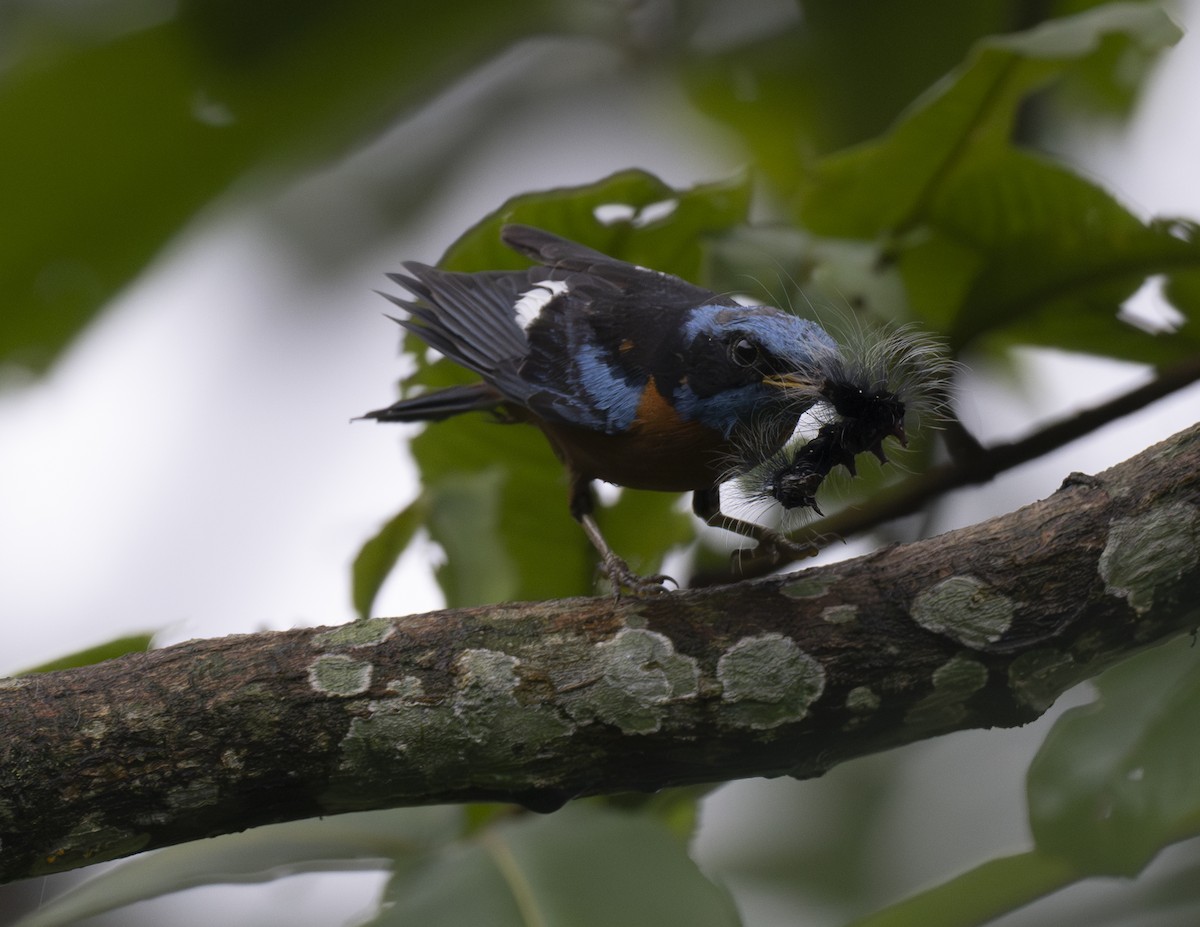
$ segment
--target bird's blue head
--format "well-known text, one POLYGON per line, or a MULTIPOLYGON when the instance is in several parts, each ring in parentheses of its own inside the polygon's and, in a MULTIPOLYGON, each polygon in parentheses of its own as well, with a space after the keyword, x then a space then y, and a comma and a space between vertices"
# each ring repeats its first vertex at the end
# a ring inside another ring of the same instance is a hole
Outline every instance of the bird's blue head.
POLYGON ((792 424, 819 399, 828 362, 839 357, 837 344, 820 325, 769 306, 738 307, 706 305, 695 308, 685 322, 681 361, 684 374, 673 398, 678 413, 730 436, 739 429, 762 423, 773 425, 790 420, 792 424))

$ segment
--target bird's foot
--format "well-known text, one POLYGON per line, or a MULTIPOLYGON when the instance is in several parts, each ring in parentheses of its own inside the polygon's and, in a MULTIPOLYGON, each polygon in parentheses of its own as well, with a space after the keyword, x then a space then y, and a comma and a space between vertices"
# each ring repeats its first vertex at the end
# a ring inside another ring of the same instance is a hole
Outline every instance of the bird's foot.
POLYGON ((612 587, 614 598, 620 598, 622 590, 627 590, 635 597, 659 595, 669 591, 665 584, 669 582, 679 589, 679 583, 671 576, 664 574, 655 574, 648 576, 642 576, 632 571, 624 560, 613 554, 605 558, 604 569, 612 587))
POLYGON ((678 582, 670 576, 659 574, 643 577, 633 572, 626 563, 608 546, 591 514, 585 511, 582 515, 577 516, 585 532, 602 559, 603 567, 612 587, 614 598, 620 598, 623 589, 627 590, 635 596, 646 596, 662 594, 668 591, 664 584, 669 582, 679 587, 678 582))
POLYGON ((762 529, 762 533, 758 535, 758 545, 753 548, 736 549, 731 556, 735 566, 743 565, 750 561, 764 560, 773 566, 783 563, 789 563, 809 558, 819 553, 820 547, 811 542, 797 542, 771 529, 762 529))

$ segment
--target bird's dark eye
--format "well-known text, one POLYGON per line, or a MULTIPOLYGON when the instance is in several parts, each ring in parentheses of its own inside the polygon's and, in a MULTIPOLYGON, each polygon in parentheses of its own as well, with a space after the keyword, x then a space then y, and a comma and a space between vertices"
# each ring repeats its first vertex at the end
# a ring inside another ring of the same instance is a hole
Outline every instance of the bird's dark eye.
POLYGON ((752 366, 759 359, 759 348, 755 343, 746 338, 739 338, 730 346, 730 356, 734 363, 746 367, 752 366))

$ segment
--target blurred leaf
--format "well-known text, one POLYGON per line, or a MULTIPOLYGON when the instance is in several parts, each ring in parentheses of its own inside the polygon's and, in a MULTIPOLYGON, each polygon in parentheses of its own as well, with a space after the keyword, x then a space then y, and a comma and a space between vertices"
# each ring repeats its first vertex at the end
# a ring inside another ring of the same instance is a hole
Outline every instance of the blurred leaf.
POLYGON ((87 666, 136 652, 144 652, 151 649, 156 631, 117 638, 96 646, 84 649, 13 674, 19 676, 87 666))
POLYGON ((0 359, 42 370, 111 296, 131 281, 159 249, 201 209, 251 171, 260 185, 274 174, 276 182, 316 156, 326 157, 427 99, 446 84, 533 27, 544 28, 552 3, 531 3, 509 8, 477 0, 452 5, 300 2, 245 3, 196 1, 181 5, 178 18, 98 43, 26 44, 25 55, 7 67, 0 81, 0 123, 7 127, 0 151, 0 195, 7 219, 0 228, 0 285, 6 308, 0 319, 0 359))
POLYGON ((421 472, 429 533, 447 554, 437 577, 450 607, 516 599, 555 598, 590 590, 595 575, 590 545, 568 513, 563 470, 540 433, 533 428, 500 425, 480 415, 462 416, 430 427, 413 441, 412 452, 421 472))
MULTIPOLYGON (((1158 58, 1157 50, 1144 45, 1124 43, 1118 36, 1109 35, 1103 38, 1097 51, 1071 70, 1056 91, 1044 116, 1039 114, 1039 122, 1049 120, 1068 112, 1103 113, 1120 116, 1126 115, 1136 101, 1147 73, 1158 58)), ((1056 0, 1052 16, 1067 16, 1107 4, 1107 0, 1056 0)), ((1157 0, 1136 0, 1146 5, 1163 5, 1157 0)))
POLYGON ((427 927, 485 924, 491 927, 614 927, 714 927, 740 924, 729 894, 706 879, 688 856, 681 842, 654 819, 576 802, 550 816, 504 822, 440 853, 422 866, 399 871, 388 885, 379 914, 367 923, 373 927, 418 924, 427 927))
POLYGON ((853 922, 849 927, 971 927, 988 923, 1000 916, 1076 881, 1080 875, 1065 861, 1032 851, 990 860, 946 882, 889 906, 853 922))
MULTIPOLYGON (((491 464, 472 472, 437 470, 438 475, 423 496, 428 500, 430 533, 449 551, 456 552, 435 572, 449 602, 461 602, 476 599, 485 602, 510 601, 516 594, 519 580, 515 566, 509 554, 505 529, 513 521, 502 513, 508 474, 502 466, 491 464)), ((523 525, 517 529, 517 542, 529 528, 523 525)), ((534 500, 519 500, 523 505, 534 500)))
POLYGON ((1083 873, 1134 876, 1162 849, 1176 841, 1200 834, 1200 739, 1196 735, 1196 719, 1200 709, 1200 656, 1189 640, 1181 639, 1127 661, 1096 679, 1097 702, 1065 712, 1052 728, 1029 770, 1027 788, 1031 826, 1039 851, 1066 859, 1083 873))
POLYGON ((600 806, 648 816, 654 818, 667 828, 685 847, 689 845, 696 834, 700 816, 700 803, 703 798, 720 787, 719 783, 666 788, 654 793, 642 793, 626 792, 597 797, 591 801, 600 806))
POLYGON ((828 156, 806 177, 793 206, 802 225, 821 235, 869 240, 915 228, 927 219, 930 206, 958 173, 1008 150, 1018 107, 1028 94, 1096 52, 1105 36, 1114 34, 1128 43, 1156 50, 1177 41, 1181 33, 1160 8, 1117 2, 1067 19, 1050 21, 1023 33, 985 38, 977 44, 968 63, 926 93, 882 139, 828 156))
MULTIPOLYGON (((1167 277, 1163 290, 1164 296, 1178 309, 1185 318, 1193 321, 1193 326, 1200 317, 1200 268, 1193 270, 1175 270, 1167 277)), ((1174 221, 1169 226, 1177 234, 1186 234, 1189 240, 1200 242, 1196 224, 1191 222, 1174 221)), ((1197 337, 1193 331, 1192 337, 1197 337)))
POLYGON ((946 327, 952 345, 958 349, 986 333, 1000 333, 1007 341, 1051 346, 1158 364, 1192 357, 1200 346, 1196 334, 1185 331, 1169 336, 1147 334, 1118 318, 1119 307, 1152 275, 1200 267, 1200 243, 1181 227, 1141 222, 1104 190, 1056 164, 1014 150, 958 172, 926 207, 930 236, 900 254, 900 266, 916 309, 933 323, 946 327), (939 251, 937 260, 923 253, 929 248, 939 251))
POLYGON ((512 269, 528 266, 528 261, 501 243, 500 228, 508 222, 535 226, 585 244, 608 255, 701 282, 705 237, 720 234, 747 220, 751 190, 747 175, 679 190, 642 170, 625 170, 591 184, 540 191, 513 197, 461 236, 446 253, 439 265, 452 270, 512 269))
POLYGON ((945 332, 954 351, 986 334, 1000 334, 1002 343, 1032 343, 1160 364, 1191 356, 1200 344, 1195 334, 1166 337, 1141 332, 1118 318, 1119 306, 1152 275, 1194 268, 1200 258, 1200 242, 1165 223, 1144 224, 1105 191, 1063 167, 1012 147, 1011 139, 1019 105, 1035 89, 1085 63, 1111 43, 1155 51, 1176 40, 1180 32, 1159 8, 1119 2, 1011 35, 990 37, 979 42, 968 63, 928 94, 882 139, 826 158, 807 177, 794 204, 800 220, 817 234, 876 243, 878 275, 894 263, 907 289, 911 310, 929 326, 945 332))
POLYGON ((15 927, 59 927, 139 901, 198 886, 228 883, 264 882, 304 872, 365 870, 412 864, 460 833, 463 811, 453 805, 346 814, 261 827, 244 832, 166 848, 126 861, 67 891, 19 921, 15 927))
MULTIPOLYGON (((413 441, 412 450, 422 475, 424 504, 431 537, 446 550, 447 562, 437 575, 451 606, 515 599, 539 599, 591 593, 595 588, 597 558, 585 535, 568 513, 565 475, 543 436, 535 428, 502 426, 481 416, 463 416, 428 428, 413 441)), ((498 231, 505 222, 522 222, 562 234, 620 258, 694 279, 701 278, 706 254, 703 240, 744 222, 749 204, 749 186, 745 177, 680 191, 641 171, 625 171, 594 184, 517 196, 464 234, 447 252, 442 266, 465 271, 524 267, 527 262, 501 244, 498 231)), ((676 510, 676 496, 625 492, 617 506, 597 514, 616 550, 642 572, 655 572, 665 551, 687 539, 690 515, 676 510)), ((445 361, 421 365, 410 383, 435 388, 471 380, 474 375, 445 361)), ((424 357, 421 345, 410 340, 410 347, 424 357)))
POLYGON ((915 0, 873 4, 847 3, 842 0, 808 0, 799 22, 766 38, 685 59, 684 75, 692 98, 703 111, 738 130, 754 154, 755 162, 785 195, 793 189, 815 156, 871 137, 883 131, 920 91, 958 63, 971 43, 981 36, 1019 26, 1013 4, 998 0, 964 3, 947 0, 915 0))
POLYGON ((354 607, 361 617, 368 618, 375 599, 385 580, 427 516, 424 500, 416 500, 383 525, 378 533, 364 544, 355 559, 352 568, 352 584, 354 607))
POLYGON ((512 804, 500 802, 473 802, 464 806, 464 824, 463 837, 472 837, 477 833, 495 825, 501 820, 510 817, 519 817, 527 813, 526 809, 512 804))

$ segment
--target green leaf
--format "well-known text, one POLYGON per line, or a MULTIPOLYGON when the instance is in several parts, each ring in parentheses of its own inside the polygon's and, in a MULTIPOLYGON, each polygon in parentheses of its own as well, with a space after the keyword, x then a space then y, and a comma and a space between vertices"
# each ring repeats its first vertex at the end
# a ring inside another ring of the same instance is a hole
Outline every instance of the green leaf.
MULTIPOLYGON (((1046 125, 1069 114, 1078 114, 1126 117, 1138 101, 1146 77, 1158 59, 1158 50, 1143 45, 1124 42, 1117 36, 1110 35, 1101 40, 1100 48, 1072 70, 1057 88, 1045 111, 1034 115, 1040 125, 1046 125)), ((1059 0, 1054 6, 1056 14, 1075 13, 1083 10, 1106 5, 1109 0, 1059 0)), ((1157 0, 1137 0, 1147 5, 1156 4, 1157 0)))
POLYGON ((948 881, 853 922, 849 927, 969 927, 981 925, 1076 881, 1080 875, 1065 861, 1031 851, 988 861, 948 881))
POLYGON ((147 632, 122 637, 54 659, 35 667, 14 673, 17 676, 74 668, 91 665, 132 653, 148 651, 152 646, 155 632, 147 632))
POLYGON ((486 924, 490 927, 676 927, 731 927, 740 923, 728 893, 706 880, 673 833, 653 819, 577 802, 550 816, 504 822, 442 852, 422 866, 400 870, 388 885, 379 914, 369 922, 370 927, 397 925, 431 927, 486 924))
POLYGON ((720 36, 718 51, 694 54, 683 59, 685 82, 697 107, 736 130, 753 153, 755 162, 780 191, 790 192, 817 155, 875 136, 886 129, 914 96, 960 61, 964 52, 978 37, 1015 27, 1018 14, 1009 2, 990 0, 963 3, 956 0, 915 0, 862 5, 836 0, 808 0, 797 22, 785 28, 752 22, 753 6, 739 9, 738 28, 731 37, 720 36), (754 36, 753 40, 738 42, 736 35, 754 36))
POLYGON ((958 349, 987 333, 1000 333, 1006 341, 1045 345, 1158 364, 1192 357, 1200 344, 1194 332, 1154 336, 1118 319, 1118 309, 1149 276, 1200 267, 1200 243, 1186 226, 1141 222, 1104 190, 1052 162, 1013 150, 989 159, 981 159, 941 186, 926 211, 927 237, 900 253, 899 264, 918 314, 947 329, 951 344, 958 349))
MULTIPOLYGON (((422 476, 425 524, 448 558, 437 574, 450 606, 515 599, 539 599, 589 593, 595 589, 597 558, 584 533, 568 514, 565 475, 544 437, 534 428, 500 425, 481 416, 463 416, 427 427, 413 442, 412 449, 422 476)), ((465 271, 522 267, 528 263, 501 244, 498 231, 505 222, 528 223, 570 237, 617 257, 693 279, 702 279, 707 252, 704 239, 744 223, 749 205, 749 184, 744 177, 679 191, 642 171, 626 171, 584 187, 566 188, 515 197, 464 234, 447 252, 442 266, 465 271), (619 209, 624 217, 613 221, 609 215, 619 209)), ((617 506, 598 515, 617 552, 628 557, 634 569, 655 573, 666 550, 687 540, 690 515, 675 510, 677 496, 625 492, 617 506)), ((421 363, 410 382, 430 389, 472 380, 475 376, 448 362, 421 363)), ((409 347, 422 359, 425 352, 412 340, 409 347)))
POLYGON ((511 600, 516 593, 518 583, 517 572, 504 540, 507 528, 512 528, 518 539, 524 536, 527 526, 513 523, 502 511, 508 474, 501 466, 489 465, 472 472, 443 470, 425 493, 430 512, 429 525, 431 535, 439 541, 451 556, 437 570, 437 578, 450 602, 469 601, 474 598, 487 602, 511 600))
POLYGON ((1083 873, 1134 876, 1165 846, 1200 833, 1200 742, 1196 722, 1200 707, 1200 657, 1188 639, 1182 639, 1125 662, 1095 680, 1100 695, 1095 703, 1068 711, 1056 723, 1030 767, 1027 786, 1031 826, 1039 851, 1067 859, 1083 873))
POLYGON ((1086 63, 1113 45, 1154 51, 1178 39, 1178 30, 1162 11, 1149 5, 1118 3, 1043 24, 1025 32, 981 40, 966 65, 915 104, 893 130, 879 140, 826 158, 808 176, 796 196, 796 214, 806 226, 821 235, 878 242, 880 265, 898 267, 908 293, 911 311, 929 326, 944 331, 954 352, 986 335, 997 335, 996 344, 1038 344, 1163 365, 1194 354, 1200 342, 1194 333, 1167 336, 1145 333, 1117 318, 1120 305, 1151 275, 1191 270, 1200 258, 1200 245, 1193 236, 1163 223, 1144 224, 1102 189, 1051 161, 1017 150, 1011 141, 1018 108, 1032 91, 1086 63))
POLYGON ((696 834, 699 823, 701 799, 719 788, 721 784, 697 785, 666 788, 652 794, 636 793, 620 793, 603 797, 603 804, 618 809, 626 808, 656 819, 686 847, 696 834))
POLYGON ((1026 32, 980 40, 967 63, 918 101, 884 138, 831 156, 820 162, 800 186, 794 205, 795 214, 808 229, 825 236, 867 239, 890 235, 919 226, 944 186, 979 159, 991 159, 1009 147, 1018 105, 1033 91, 1099 51, 1106 36, 1117 35, 1125 42, 1156 50, 1178 40, 1181 33, 1159 8, 1140 4, 1115 3, 1071 17, 1042 24, 1026 32))
POLYGON ((513 197, 461 236, 449 249, 439 265, 455 271, 528 267, 528 261, 500 243, 499 230, 505 223, 521 223, 536 226, 585 244, 608 255, 701 282, 705 237, 719 235, 747 220, 751 188, 747 175, 684 189, 675 189, 650 173, 639 170, 625 170, 591 184, 540 191, 513 197))
POLYGON ((155 253, 203 208, 248 174, 255 178, 239 192, 275 186, 302 166, 376 131, 530 29, 544 27, 556 5, 539 1, 507 8, 481 0, 449 4, 379 4, 360 0, 331 4, 309 0, 247 4, 197 1, 180 4, 178 17, 97 43, 93 38, 27 44, 0 77, 0 124, 6 127, 0 151, 0 197, 6 216, 0 228, 0 292, 5 293, 5 310, 0 316, 0 360, 42 370, 106 301, 134 278, 155 253))
MULTIPOLYGON (((1197 320, 1200 320, 1200 268, 1193 270, 1177 270, 1170 273, 1164 283, 1163 294, 1169 301, 1186 319, 1191 321, 1193 330, 1189 333, 1192 338, 1200 337, 1196 335, 1197 320)), ((1200 242, 1200 236, 1196 223, 1182 220, 1167 221, 1163 219, 1162 224, 1171 234, 1196 242, 1200 242)))
POLYGON ((352 568, 352 584, 354 608, 362 618, 369 617, 375 599, 384 582, 426 517, 426 501, 422 498, 412 503, 384 524, 376 535, 365 542, 355 559, 352 568))
POLYGON ((534 428, 500 425, 481 416, 462 416, 430 427, 413 441, 412 452, 421 472, 423 501, 429 514, 426 522, 431 538, 443 547, 446 559, 437 576, 450 607, 508 600, 562 597, 590 590, 594 575, 593 560, 583 532, 569 515, 563 470, 540 433, 534 428))
POLYGON ((140 901, 198 886, 226 883, 257 883, 306 872, 363 870, 412 865, 460 833, 463 811, 455 806, 430 807, 354 813, 255 828, 246 832, 183 844, 136 857, 78 885, 19 921, 15 927, 59 927, 140 901))

